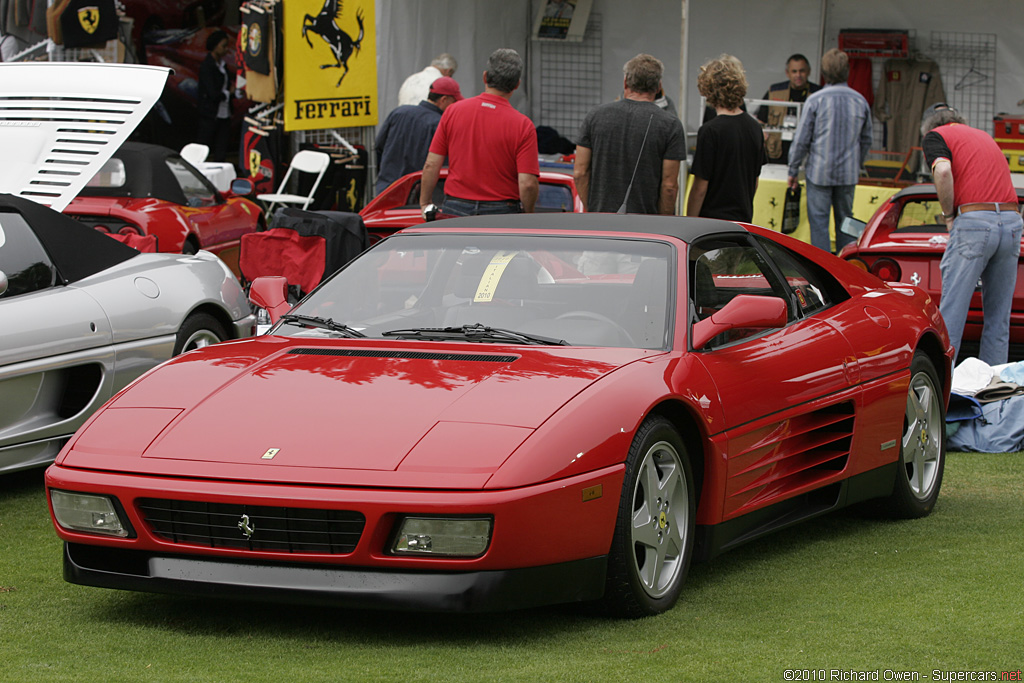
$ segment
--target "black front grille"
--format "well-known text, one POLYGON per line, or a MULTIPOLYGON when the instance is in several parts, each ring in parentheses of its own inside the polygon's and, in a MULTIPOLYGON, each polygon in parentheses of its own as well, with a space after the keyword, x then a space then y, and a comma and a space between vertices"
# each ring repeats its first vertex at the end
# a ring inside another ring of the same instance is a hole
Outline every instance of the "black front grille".
POLYGON ((155 499, 138 499, 137 508, 154 535, 164 540, 185 545, 289 553, 346 554, 354 551, 365 525, 365 517, 360 513, 351 511, 277 507, 155 499))

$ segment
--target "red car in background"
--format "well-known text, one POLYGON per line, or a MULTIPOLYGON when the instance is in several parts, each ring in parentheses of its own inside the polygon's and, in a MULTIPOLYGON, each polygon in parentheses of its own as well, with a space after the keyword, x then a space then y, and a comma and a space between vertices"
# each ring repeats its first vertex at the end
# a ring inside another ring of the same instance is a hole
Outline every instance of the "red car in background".
MULTIPOLYGON (((266 228, 262 208, 240 194, 219 192, 207 178, 173 150, 158 145, 126 142, 113 156, 63 212, 104 233, 156 235, 158 251, 192 254, 203 248, 221 257, 237 275, 240 239, 243 235, 266 228)), ((235 184, 246 183, 251 192, 251 182, 241 178, 235 184)))
MULTIPOLYGON (((903 189, 880 206, 866 225, 857 242, 843 248, 838 256, 860 266, 888 282, 902 282, 922 287, 938 301, 941 293, 941 278, 939 266, 948 241, 948 235, 934 185, 920 184, 903 189)), ((1020 260, 1011 316, 1010 340, 1012 357, 1020 357, 1024 351, 1024 260, 1020 260)), ((980 288, 972 299, 963 338, 967 342, 976 343, 980 338, 983 317, 980 288)), ((1024 200, 1024 189, 1017 188, 1018 201, 1024 200)))
MULTIPOLYGON (((423 223, 419 201, 422 171, 416 171, 398 179, 365 206, 361 213, 372 243, 400 229, 423 223)), ((540 189, 535 212, 542 213, 583 213, 583 205, 578 193, 572 176, 564 173, 542 171, 539 176, 540 189)), ((448 169, 443 168, 433 194, 433 201, 438 207, 442 204, 448 169)))

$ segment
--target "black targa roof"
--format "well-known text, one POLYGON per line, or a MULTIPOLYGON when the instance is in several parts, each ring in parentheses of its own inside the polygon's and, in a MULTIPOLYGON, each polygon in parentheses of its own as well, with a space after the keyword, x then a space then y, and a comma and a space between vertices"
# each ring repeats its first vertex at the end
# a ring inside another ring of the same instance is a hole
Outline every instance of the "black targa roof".
POLYGON ((139 255, 140 252, 78 222, 70 217, 35 202, 8 194, 0 194, 0 211, 11 211, 19 213, 31 227, 58 270, 65 283, 78 281, 139 255))
MULTIPOLYGON (((126 142, 111 156, 124 162, 126 177, 125 185, 118 187, 101 187, 87 186, 82 189, 79 196, 144 198, 151 197, 186 206, 187 201, 178 182, 165 162, 169 158, 190 166, 177 151, 159 145, 134 142, 126 142)), ((197 176, 207 185, 210 192, 216 194, 216 190, 212 183, 197 171, 197 176)))

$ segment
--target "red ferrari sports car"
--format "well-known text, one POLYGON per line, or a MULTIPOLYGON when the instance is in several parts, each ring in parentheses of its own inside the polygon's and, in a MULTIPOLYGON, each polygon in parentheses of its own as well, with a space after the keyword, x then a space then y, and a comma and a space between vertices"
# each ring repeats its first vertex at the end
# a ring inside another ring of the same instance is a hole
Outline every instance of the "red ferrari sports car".
POLYGON ((210 251, 225 261, 237 276, 240 239, 244 234, 266 229, 262 208, 242 195, 252 191, 251 180, 237 179, 232 186, 237 192, 220 193, 207 178, 173 150, 159 145, 126 142, 111 158, 63 212, 105 233, 156 235, 158 250, 162 252, 194 254, 200 249, 210 251))
MULTIPOLYGON (((419 202, 422 171, 416 171, 398 179, 365 206, 360 212, 371 238, 374 242, 403 228, 423 223, 419 202)), ((571 175, 563 173, 541 171, 539 178, 539 194, 535 209, 539 213, 569 212, 582 214, 583 206, 571 175)), ((433 201, 438 207, 442 204, 448 169, 442 167, 439 180, 433 194, 433 201)))
POLYGON ((677 601, 692 558, 710 557, 770 531, 861 501, 899 517, 927 516, 937 501, 944 467, 944 412, 949 390, 951 347, 932 298, 916 287, 889 284, 831 255, 772 231, 718 220, 631 215, 535 214, 454 219, 406 230, 374 245, 288 311, 282 277, 253 282, 250 298, 276 321, 268 335, 212 346, 174 358, 135 382, 94 415, 64 448, 44 479, 56 531, 64 541, 64 576, 72 583, 134 590, 370 607, 481 611, 578 601, 601 601, 612 615, 639 616, 663 612, 677 601))
MULTIPOLYGON (((938 301, 941 293, 940 261, 945 251, 948 237, 934 185, 922 184, 909 187, 895 194, 878 208, 855 243, 847 245, 839 255, 889 282, 897 283, 901 282, 919 286, 927 291, 938 301)), ((1010 336, 1011 354, 1017 357, 1024 357, 1024 251, 1022 251, 1012 308, 1010 336)), ((964 332, 964 339, 968 347, 979 340, 982 327, 982 301, 979 287, 973 298, 964 332)), ((1024 189, 1017 189, 1018 199, 1024 202, 1024 189)))

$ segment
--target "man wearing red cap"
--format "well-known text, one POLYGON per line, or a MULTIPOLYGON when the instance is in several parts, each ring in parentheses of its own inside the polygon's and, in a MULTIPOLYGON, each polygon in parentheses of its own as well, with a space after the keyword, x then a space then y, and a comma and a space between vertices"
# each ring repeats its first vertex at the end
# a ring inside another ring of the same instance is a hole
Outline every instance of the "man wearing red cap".
POLYGON ((402 105, 391 111, 377 134, 375 145, 378 156, 378 173, 374 191, 378 195, 394 181, 408 173, 422 169, 427 156, 431 141, 441 119, 443 111, 450 105, 463 99, 458 83, 451 77, 442 77, 434 80, 430 87, 428 97, 415 105, 402 105))
POLYGON ((532 213, 539 193, 539 162, 536 130, 529 118, 514 109, 509 102, 512 92, 519 87, 523 68, 522 58, 514 49, 498 49, 490 56, 483 77, 486 92, 450 107, 444 114, 435 134, 423 169, 420 204, 424 218, 436 213, 432 198, 444 160, 448 158, 449 170, 444 189, 445 198, 440 213, 460 216, 525 212, 532 213))

